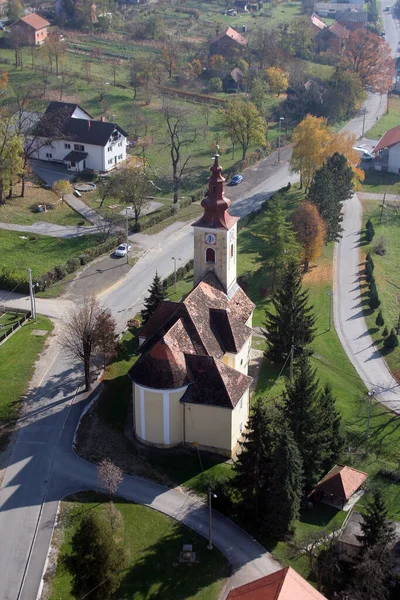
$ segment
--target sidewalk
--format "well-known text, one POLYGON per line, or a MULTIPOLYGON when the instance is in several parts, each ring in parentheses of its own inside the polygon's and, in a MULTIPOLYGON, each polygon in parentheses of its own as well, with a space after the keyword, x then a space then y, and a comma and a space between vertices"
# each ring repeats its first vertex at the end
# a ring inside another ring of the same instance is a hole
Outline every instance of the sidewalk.
POLYGON ((362 207, 358 195, 354 196, 344 204, 343 237, 336 246, 334 264, 336 271, 334 279, 334 323, 341 343, 346 353, 368 390, 376 390, 374 395, 379 402, 395 413, 400 414, 400 386, 394 379, 388 369, 386 363, 376 348, 367 328, 363 313, 361 298, 359 267, 360 259, 359 241, 362 224, 362 207))
POLYGON ((73 210, 81 215, 88 221, 97 227, 104 227, 108 221, 103 217, 96 211, 88 206, 84 201, 78 198, 72 194, 68 194, 64 199, 65 201, 73 210))

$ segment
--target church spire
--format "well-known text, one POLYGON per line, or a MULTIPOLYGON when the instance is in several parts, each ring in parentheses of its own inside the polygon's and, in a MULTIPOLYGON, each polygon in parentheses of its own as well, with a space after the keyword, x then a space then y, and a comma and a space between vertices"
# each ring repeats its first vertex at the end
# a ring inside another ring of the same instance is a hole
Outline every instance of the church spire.
POLYGON ((230 229, 236 222, 239 219, 230 215, 228 211, 232 201, 225 197, 223 185, 226 179, 222 176, 222 169, 219 163, 218 145, 217 151, 214 157, 214 163, 210 170, 211 175, 208 181, 208 195, 202 200, 201 204, 204 209, 204 214, 193 226, 197 226, 215 229, 218 228, 230 229))

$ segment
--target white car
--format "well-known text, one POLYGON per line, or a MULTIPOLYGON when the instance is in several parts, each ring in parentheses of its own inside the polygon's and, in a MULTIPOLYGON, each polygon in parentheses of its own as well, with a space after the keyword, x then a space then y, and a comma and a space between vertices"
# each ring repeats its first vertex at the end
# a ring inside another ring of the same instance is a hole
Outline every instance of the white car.
POLYGON ((120 244, 116 250, 114 251, 114 255, 117 257, 122 257, 126 256, 127 252, 130 252, 131 250, 131 246, 132 245, 123 243, 124 244, 120 244))

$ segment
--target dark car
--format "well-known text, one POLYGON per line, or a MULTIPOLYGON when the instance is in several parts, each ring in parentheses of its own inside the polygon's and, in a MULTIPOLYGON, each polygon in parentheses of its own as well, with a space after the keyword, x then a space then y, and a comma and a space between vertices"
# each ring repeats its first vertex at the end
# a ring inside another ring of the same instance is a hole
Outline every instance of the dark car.
POLYGON ((230 182, 231 185, 237 185, 242 182, 243 178, 243 176, 239 174, 238 174, 234 176, 233 176, 230 182))

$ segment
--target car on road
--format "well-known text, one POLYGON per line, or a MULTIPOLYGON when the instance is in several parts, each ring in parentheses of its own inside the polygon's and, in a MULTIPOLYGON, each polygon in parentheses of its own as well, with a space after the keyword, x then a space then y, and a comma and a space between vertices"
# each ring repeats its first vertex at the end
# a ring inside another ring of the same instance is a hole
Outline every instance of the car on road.
POLYGON ((131 246, 130 244, 122 243, 124 244, 120 244, 116 250, 114 251, 114 255, 117 257, 122 257, 126 256, 127 252, 130 252, 131 250, 131 246))
POLYGON ((243 176, 239 174, 238 174, 234 176, 233 176, 230 182, 231 185, 237 185, 242 182, 243 178, 243 176))

